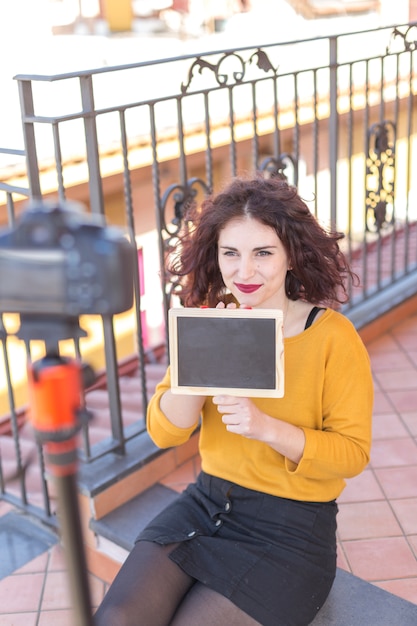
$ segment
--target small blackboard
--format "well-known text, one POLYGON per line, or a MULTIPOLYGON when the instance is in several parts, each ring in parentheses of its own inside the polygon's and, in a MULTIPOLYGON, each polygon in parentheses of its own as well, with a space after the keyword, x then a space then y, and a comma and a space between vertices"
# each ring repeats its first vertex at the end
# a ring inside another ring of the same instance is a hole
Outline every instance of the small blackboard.
POLYGON ((284 385, 283 314, 281 310, 257 309, 214 309, 174 308, 169 311, 169 338, 172 392, 195 395, 212 395, 223 394, 253 397, 284 397, 284 385))

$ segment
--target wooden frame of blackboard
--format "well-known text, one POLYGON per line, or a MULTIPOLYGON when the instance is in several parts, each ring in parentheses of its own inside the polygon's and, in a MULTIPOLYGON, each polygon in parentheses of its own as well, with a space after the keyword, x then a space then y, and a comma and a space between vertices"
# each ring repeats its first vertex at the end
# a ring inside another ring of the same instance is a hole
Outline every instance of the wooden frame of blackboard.
POLYGON ((247 397, 279 398, 284 396, 283 311, 268 309, 250 309, 172 308, 169 312, 169 339, 171 382, 172 393, 194 395, 216 395, 223 394, 247 397))

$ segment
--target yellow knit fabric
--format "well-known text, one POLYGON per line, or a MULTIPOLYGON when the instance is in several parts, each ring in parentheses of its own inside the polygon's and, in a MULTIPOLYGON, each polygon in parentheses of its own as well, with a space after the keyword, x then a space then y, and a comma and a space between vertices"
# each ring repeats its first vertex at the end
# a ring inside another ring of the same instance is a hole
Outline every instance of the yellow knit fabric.
MULTIPOLYGON (((208 397, 203 407, 200 436, 200 451, 203 471, 231 481, 248 488, 290 499, 321 502, 332 500, 339 496, 345 485, 345 479, 359 474, 368 463, 371 443, 371 423, 373 403, 373 384, 368 354, 352 323, 340 313, 329 309, 308 329, 298 335, 284 340, 285 394, 281 399, 253 399, 259 408, 269 415, 299 426, 304 430, 306 441, 303 457, 297 466, 266 444, 227 431, 212 400, 208 397)), ((158 386, 148 408, 148 431, 154 442, 161 448, 179 445, 188 440, 195 428, 180 429, 169 422, 159 407, 159 398, 170 386, 169 367, 166 375, 158 386)))

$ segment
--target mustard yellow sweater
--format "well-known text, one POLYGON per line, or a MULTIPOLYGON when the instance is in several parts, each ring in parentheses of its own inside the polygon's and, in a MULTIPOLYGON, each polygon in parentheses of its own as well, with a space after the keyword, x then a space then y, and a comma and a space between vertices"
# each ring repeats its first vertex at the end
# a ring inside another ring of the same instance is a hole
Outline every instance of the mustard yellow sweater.
MULTIPOLYGON (((296 336, 284 339, 285 385, 285 397, 278 399, 253 399, 258 407, 267 414, 298 426, 304 430, 306 442, 302 459, 297 466, 266 444, 227 431, 211 398, 207 397, 203 407, 199 445, 203 472, 226 479, 248 488, 286 498, 308 501, 329 501, 337 497, 346 485, 344 479, 359 474, 369 461, 373 399, 373 385, 368 354, 352 323, 340 313, 329 309, 308 329, 296 336)), ((195 428, 184 429, 173 426, 159 408, 160 397, 170 386, 169 368, 149 404, 147 420, 149 433, 154 442, 161 448, 176 446, 188 440, 195 428)))

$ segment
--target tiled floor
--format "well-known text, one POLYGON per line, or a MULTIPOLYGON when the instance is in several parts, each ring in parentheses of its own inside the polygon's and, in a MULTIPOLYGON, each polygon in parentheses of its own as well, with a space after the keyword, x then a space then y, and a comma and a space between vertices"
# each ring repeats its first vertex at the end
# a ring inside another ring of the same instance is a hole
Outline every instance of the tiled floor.
MULTIPOLYGON (((405 599, 417 604, 417 313, 398 324, 378 338, 367 344, 371 358, 375 381, 374 436, 371 464, 360 476, 349 481, 339 501, 339 566, 368 581, 405 599)), ((0 626, 74 626, 66 576, 64 555, 60 546, 57 544, 0 582, 0 626)), ((193 459, 167 477, 163 484, 180 491, 198 472, 198 460, 193 459)), ((98 605, 106 590, 106 583, 91 575, 90 580, 93 607, 98 605)), ((0 502, 0 516, 11 510, 10 505, 0 502)))

